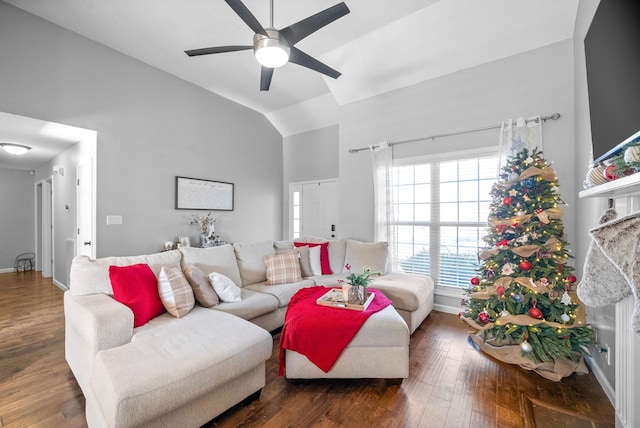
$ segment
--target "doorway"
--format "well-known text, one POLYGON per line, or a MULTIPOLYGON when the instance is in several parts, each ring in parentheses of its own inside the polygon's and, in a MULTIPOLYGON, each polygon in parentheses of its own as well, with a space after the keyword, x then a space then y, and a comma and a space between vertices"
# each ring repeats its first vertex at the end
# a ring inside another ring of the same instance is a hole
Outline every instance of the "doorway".
POLYGON ((36 183, 35 201, 36 209, 35 223, 36 237, 36 270, 42 271, 42 277, 53 277, 54 246, 53 248, 53 212, 52 208, 53 194, 53 183, 52 176, 36 183))
POLYGON ((80 255, 85 255, 93 259, 96 257, 95 244, 95 235, 96 231, 94 218, 95 208, 95 172, 94 158, 92 157, 78 164, 77 169, 77 191, 76 195, 77 201, 77 237, 75 254, 80 255))

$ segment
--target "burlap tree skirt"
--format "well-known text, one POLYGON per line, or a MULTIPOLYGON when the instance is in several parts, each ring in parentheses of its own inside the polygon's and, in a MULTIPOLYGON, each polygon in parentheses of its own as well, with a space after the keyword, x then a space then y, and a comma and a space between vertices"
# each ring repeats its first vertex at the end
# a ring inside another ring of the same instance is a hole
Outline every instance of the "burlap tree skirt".
POLYGON ((495 346, 493 340, 483 341, 484 332, 479 332, 469 336, 477 346, 484 352, 498 360, 506 363, 518 365, 523 369, 533 371, 545 378, 556 382, 574 373, 585 374, 589 372, 583 358, 580 354, 576 354, 577 361, 566 359, 558 359, 553 361, 541 363, 535 363, 524 355, 519 345, 509 345, 495 346))

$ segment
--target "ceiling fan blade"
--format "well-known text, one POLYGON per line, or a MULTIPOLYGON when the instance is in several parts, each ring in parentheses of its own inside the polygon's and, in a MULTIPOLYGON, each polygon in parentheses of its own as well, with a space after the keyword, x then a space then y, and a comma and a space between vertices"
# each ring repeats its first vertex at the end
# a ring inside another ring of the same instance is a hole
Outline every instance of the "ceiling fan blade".
POLYGON ((253 49, 253 46, 247 46, 237 45, 235 46, 224 46, 204 48, 190 50, 184 51, 189 57, 195 56, 213 54, 246 50, 253 49))
POLYGON ((335 79, 342 75, 341 73, 328 66, 305 53, 295 47, 291 47, 289 62, 291 62, 324 74, 335 79))
POLYGON ((268 35, 264 28, 246 6, 239 0, 225 0, 226 2, 246 24, 256 33, 262 34, 268 37, 268 35))
POLYGON ((344 2, 342 2, 313 15, 278 31, 284 36, 285 40, 291 45, 293 45, 321 28, 351 12, 344 2))
POLYGON ((262 66, 261 69, 261 73, 260 90, 263 91, 267 91, 269 90, 274 70, 274 68, 270 68, 262 66))

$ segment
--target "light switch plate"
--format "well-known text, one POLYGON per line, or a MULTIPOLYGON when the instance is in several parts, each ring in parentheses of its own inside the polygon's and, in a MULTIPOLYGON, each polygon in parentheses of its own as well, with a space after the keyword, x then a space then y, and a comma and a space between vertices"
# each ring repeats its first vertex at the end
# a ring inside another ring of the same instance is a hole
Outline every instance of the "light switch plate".
POLYGON ((106 220, 106 224, 109 225, 121 225, 122 223, 122 216, 118 215, 107 215, 106 220))

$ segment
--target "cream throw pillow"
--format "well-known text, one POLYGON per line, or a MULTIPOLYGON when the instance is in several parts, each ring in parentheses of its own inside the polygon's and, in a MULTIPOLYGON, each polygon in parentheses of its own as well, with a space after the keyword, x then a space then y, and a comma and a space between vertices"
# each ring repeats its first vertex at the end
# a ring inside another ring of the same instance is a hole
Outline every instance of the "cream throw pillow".
POLYGON ((209 274, 209 281, 219 297, 223 302, 241 302, 241 289, 229 278, 217 272, 213 272, 209 274))
POLYGON ((191 287, 180 269, 176 267, 170 268, 162 267, 158 277, 158 292, 163 305, 167 311, 173 316, 179 318, 184 316, 193 309, 195 302, 194 295, 191 287))

